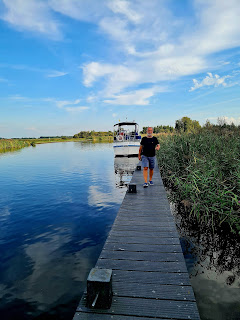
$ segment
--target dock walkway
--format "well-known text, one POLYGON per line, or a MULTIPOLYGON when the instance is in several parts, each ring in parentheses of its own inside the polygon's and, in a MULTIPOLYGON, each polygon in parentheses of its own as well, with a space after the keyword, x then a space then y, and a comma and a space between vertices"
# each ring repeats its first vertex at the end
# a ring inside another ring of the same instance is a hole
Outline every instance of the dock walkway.
POLYGON ((113 301, 110 309, 90 309, 86 307, 86 293, 84 293, 76 312, 73 320, 136 320, 159 319, 163 320, 176 319, 200 319, 193 291, 189 279, 173 215, 172 215, 166 193, 158 168, 156 168, 153 179, 154 185, 147 188, 142 188, 143 180, 142 171, 135 170, 131 182, 137 184, 137 193, 126 193, 114 223, 96 265, 99 268, 113 269, 113 301))

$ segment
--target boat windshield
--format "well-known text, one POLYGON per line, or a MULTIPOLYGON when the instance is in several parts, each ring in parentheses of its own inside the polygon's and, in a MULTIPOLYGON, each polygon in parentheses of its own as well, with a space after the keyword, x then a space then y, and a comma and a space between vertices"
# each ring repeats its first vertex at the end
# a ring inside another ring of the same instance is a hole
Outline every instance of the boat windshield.
POLYGON ((116 125, 114 127, 114 137, 121 138, 116 140, 126 140, 139 139, 138 130, 138 126, 135 122, 134 124, 120 125, 122 124, 116 125))

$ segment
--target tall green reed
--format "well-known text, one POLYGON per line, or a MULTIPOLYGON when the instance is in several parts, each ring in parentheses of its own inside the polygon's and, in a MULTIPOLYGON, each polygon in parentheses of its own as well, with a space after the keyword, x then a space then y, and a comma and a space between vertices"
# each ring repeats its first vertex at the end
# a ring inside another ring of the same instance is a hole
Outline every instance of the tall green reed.
POLYGON ((194 134, 168 135, 168 136, 159 137, 161 147, 157 155, 159 166, 164 182, 170 189, 170 200, 177 203, 181 203, 185 210, 187 212, 201 223, 209 225, 213 227, 226 223, 230 226, 232 232, 236 232, 240 233, 240 135, 220 135, 213 132, 207 131, 194 134))

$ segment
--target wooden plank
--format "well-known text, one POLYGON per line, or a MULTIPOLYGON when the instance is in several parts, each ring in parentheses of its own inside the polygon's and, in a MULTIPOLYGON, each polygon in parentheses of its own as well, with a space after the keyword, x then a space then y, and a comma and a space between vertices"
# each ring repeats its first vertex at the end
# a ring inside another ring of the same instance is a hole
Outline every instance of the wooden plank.
POLYGON ((165 271, 167 272, 158 272, 154 271, 154 272, 139 271, 133 270, 135 271, 119 270, 114 270, 113 273, 113 280, 114 282, 131 283, 129 282, 137 283, 140 281, 143 283, 161 285, 161 284, 170 285, 178 285, 182 286, 185 285, 189 286, 189 276, 187 272, 178 273, 174 273, 168 272, 168 270, 165 271))
POLYGON ((171 319, 178 319, 187 320, 191 319, 196 320, 200 320, 195 302, 187 301, 164 300, 148 299, 137 298, 123 297, 114 297, 113 300, 112 305, 110 309, 90 309, 85 307, 86 301, 86 296, 84 295, 77 309, 78 312, 81 311, 92 313, 108 314, 125 315, 137 316, 142 317, 147 317, 154 318, 152 317, 171 319))
POLYGON ((158 252, 159 253, 153 252, 131 252, 123 250, 118 251, 106 250, 102 250, 101 254, 100 255, 100 259, 107 259, 124 260, 145 261, 155 261, 164 262, 173 261, 171 262, 180 261, 185 262, 184 258, 182 253, 172 253, 164 252, 166 253, 158 252))
POLYGON ((168 262, 164 261, 160 263, 156 261, 145 261, 123 260, 103 259, 99 259, 96 264, 97 267, 104 268, 109 268, 115 270, 124 270, 149 271, 176 272, 187 272, 186 266, 185 262, 168 262))
POLYGON ((129 211, 127 212, 119 213, 116 218, 118 222, 119 221, 129 221, 129 223, 133 223, 134 221, 137 223, 139 222, 137 221, 144 222, 156 222, 154 221, 161 223, 175 223, 172 216, 170 216, 166 214, 163 215, 159 213, 155 214, 151 213, 152 214, 148 213, 144 212, 145 213, 133 213, 129 211))
POLYGON ((163 237, 173 237, 177 238, 179 237, 177 231, 175 232, 170 232, 160 231, 160 230, 156 232, 144 231, 146 232, 140 231, 136 231, 138 230, 132 231, 125 231, 117 230, 119 231, 111 230, 109 234, 109 235, 116 236, 127 237, 131 236, 138 237, 143 237, 143 233, 144 233, 144 237, 147 238, 152 237, 150 238, 163 237))
POLYGON ((116 296, 132 297, 141 298, 155 299, 168 300, 191 301, 196 301, 191 286, 167 285, 152 284, 140 282, 136 283, 130 282, 113 282, 113 294, 116 296))
POLYGON ((179 244, 179 238, 177 237, 172 237, 172 236, 168 234, 164 237, 165 236, 159 237, 138 237, 131 235, 126 236, 109 234, 108 238, 107 239, 108 242, 118 242, 122 243, 149 244, 179 244))
POLYGON ((177 252, 182 254, 182 249, 180 245, 173 245, 165 244, 167 245, 151 244, 141 244, 123 243, 122 241, 118 243, 111 242, 107 241, 104 246, 103 249, 104 250, 124 251, 135 252, 155 252, 159 253, 159 252, 163 253, 170 252, 175 253, 177 252))
POLYGON ((135 207, 135 208, 131 210, 128 205, 127 207, 123 207, 120 209, 119 216, 126 215, 134 216, 137 215, 141 216, 142 215, 153 216, 157 217, 160 216, 165 218, 167 217, 173 219, 173 217, 172 213, 168 212, 170 211, 170 208, 168 208, 165 206, 160 207, 149 210, 141 206, 140 208, 135 207))
MULTIPOLYGON (((102 314, 94 313, 94 317, 92 313, 91 313, 80 311, 82 312, 76 312, 74 316, 73 320, 149 320, 149 317, 141 317, 141 318, 133 316, 114 315, 112 314, 102 314)), ((170 319, 159 318, 159 317, 155 319, 164 320, 168 320, 170 319)))
POLYGON ((113 225, 114 226, 120 225, 129 226, 147 226, 145 227, 152 226, 159 226, 168 227, 170 226, 175 228, 176 230, 176 226, 174 222, 170 220, 166 221, 162 221, 161 219, 157 220, 159 219, 150 220, 150 218, 148 217, 143 217, 141 220, 141 217, 136 220, 137 219, 132 219, 132 220, 121 217, 118 217, 115 221, 113 225))
POLYGON ((144 224, 135 226, 133 225, 124 225, 117 223, 112 226, 112 231, 134 231, 141 232, 141 234, 145 233, 146 232, 157 232, 155 233, 162 232, 167 232, 169 233, 174 232, 175 234, 176 230, 176 227, 174 226, 166 226, 158 225, 156 222, 156 226, 152 225, 145 226, 144 224))

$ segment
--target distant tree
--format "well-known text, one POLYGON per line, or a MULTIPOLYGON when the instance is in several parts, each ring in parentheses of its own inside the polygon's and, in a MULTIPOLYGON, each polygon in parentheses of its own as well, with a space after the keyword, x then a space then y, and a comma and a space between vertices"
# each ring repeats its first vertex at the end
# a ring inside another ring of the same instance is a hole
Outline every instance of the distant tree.
POLYGON ((113 134, 113 132, 111 131, 97 131, 91 130, 93 131, 80 131, 79 133, 75 134, 74 134, 73 138, 77 138, 92 139, 95 137, 99 137, 112 136, 113 134))
POLYGON ((146 134, 147 132, 147 127, 143 127, 142 131, 139 133, 146 134))
POLYGON ((222 127, 226 127, 227 125, 226 119, 222 117, 218 117, 217 120, 217 122, 218 126, 222 127))
POLYGON ((177 120, 176 120, 175 124, 175 128, 177 132, 182 132, 193 133, 199 131, 201 128, 201 124, 200 126, 199 121, 193 120, 188 117, 182 117, 181 119, 177 120))

